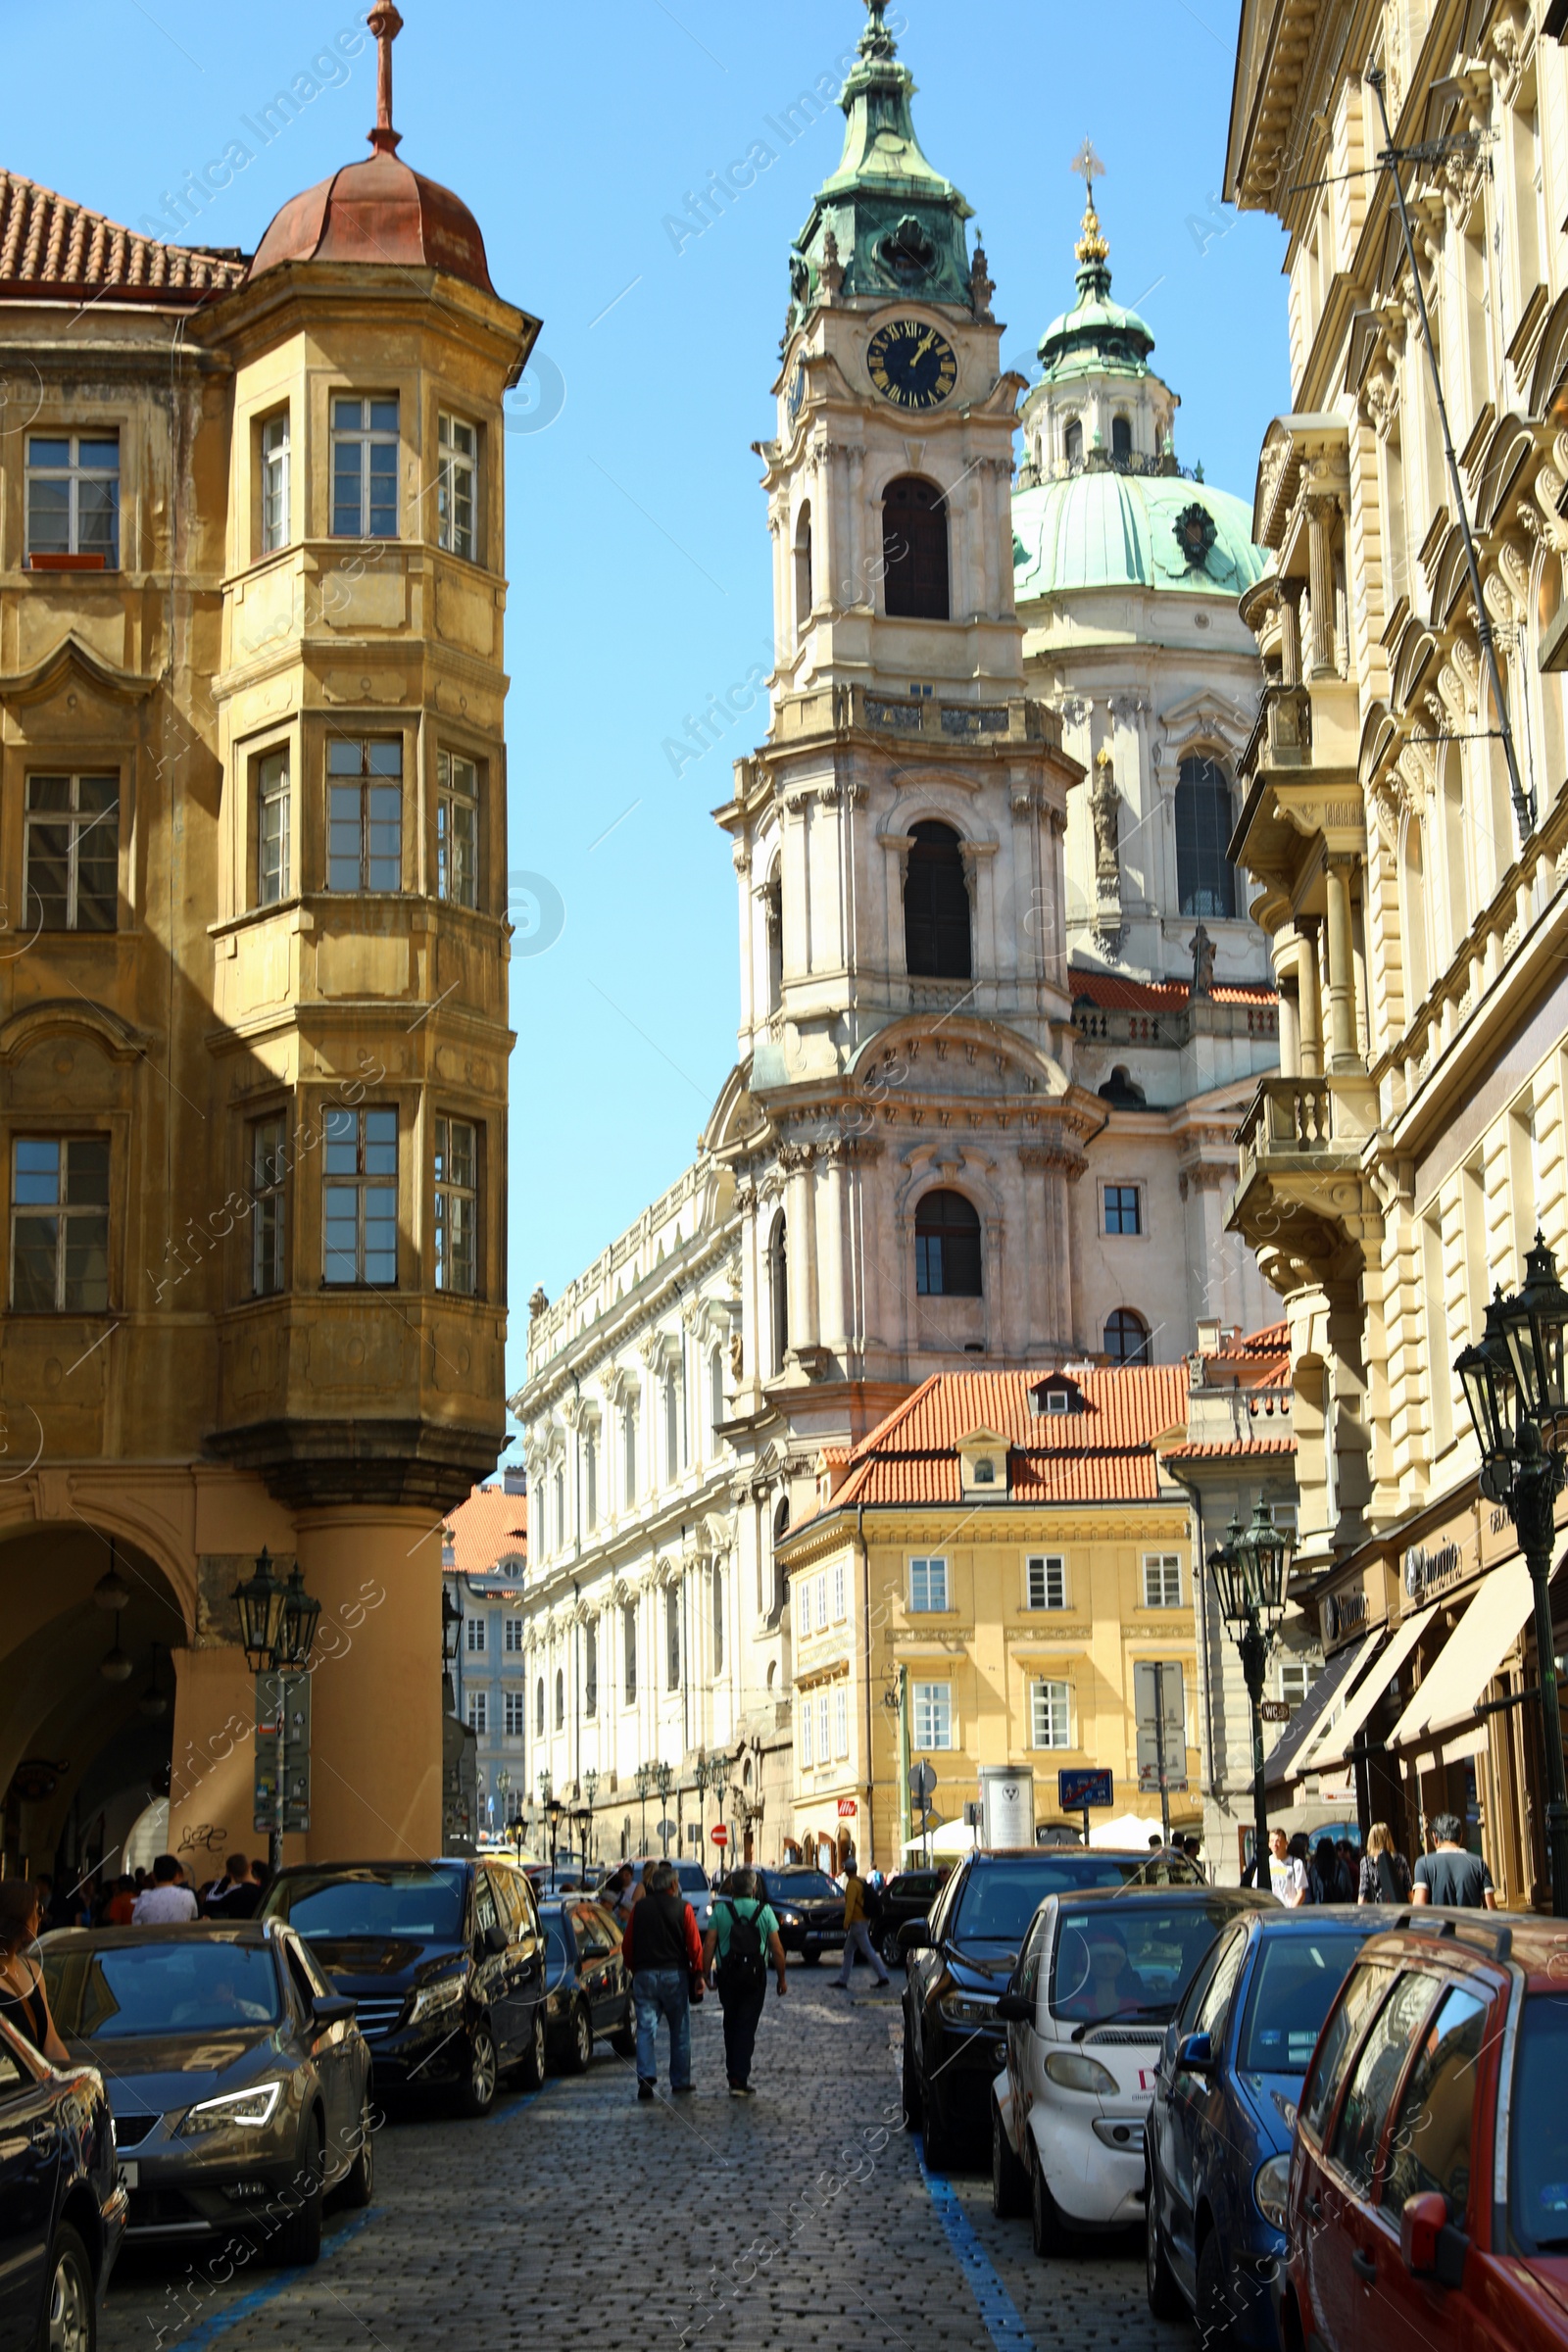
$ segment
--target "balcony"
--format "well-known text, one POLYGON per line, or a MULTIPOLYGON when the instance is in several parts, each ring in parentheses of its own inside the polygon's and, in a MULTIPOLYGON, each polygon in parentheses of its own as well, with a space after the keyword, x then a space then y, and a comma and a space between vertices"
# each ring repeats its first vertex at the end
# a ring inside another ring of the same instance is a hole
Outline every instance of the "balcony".
POLYGON ((1362 1151, 1379 1124, 1376 1089, 1366 1078, 1357 1076, 1264 1078, 1237 1137, 1240 1175, 1227 1223, 1253 1249, 1265 1278, 1281 1294, 1359 1273, 1365 1254, 1381 1237, 1381 1217, 1375 1195, 1362 1171, 1362 1151))

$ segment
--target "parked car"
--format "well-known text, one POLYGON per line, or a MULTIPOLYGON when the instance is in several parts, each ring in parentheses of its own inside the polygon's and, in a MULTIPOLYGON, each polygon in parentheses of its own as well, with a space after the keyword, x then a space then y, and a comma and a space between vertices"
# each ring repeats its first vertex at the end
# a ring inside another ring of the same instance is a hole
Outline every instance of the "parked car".
POLYGON ((1204 2344, 1279 2352, 1272 2281, 1280 2275, 1286 2250, 1283 2220, 1297 2099, 1328 2009, 1366 1939, 1408 1914, 1369 1906, 1267 1911, 1239 1919, 1211 1947, 1163 2037, 1146 2141, 1146 2255, 1149 2304, 1159 2320, 1195 2314, 1204 2344))
POLYGON ((92 2352, 103 2297, 124 2234, 127 2196, 118 2178, 114 2126, 101 2071, 87 2063, 55 2070, 6 2022, 0 2020, 0 2352, 92 2352))
POLYGON ((1327 2352, 1422 2352, 1436 2344, 1483 2352, 1565 2352, 1568 2336, 1568 2029, 1561 1922, 1423 1909, 1363 1946, 1327 2019, 1303 2084, 1283 2221, 1289 2243, 1280 2333, 1290 2352, 1311 2344, 1327 2352))
POLYGON ((785 1866, 757 1873, 763 1895, 778 1919, 780 1939, 787 1954, 797 1954, 805 1966, 815 1966, 825 1946, 842 1946, 844 1936, 844 1893, 824 1872, 802 1867, 785 1866))
POLYGON ((883 1959, 888 1965, 902 1968, 903 1958, 899 1942, 899 1931, 910 1921, 929 1915, 952 1865, 941 1868, 910 1870, 896 1874, 880 1889, 880 1910, 876 1938, 883 1959))
POLYGON ((1081 2235, 1134 2227, 1144 2219, 1145 2132, 1163 2030, 1213 1944, 1239 1913, 1278 1908, 1273 1894, 1250 1889, 1129 1886, 1050 1896, 1032 1921, 1013 1978, 997 2007, 1007 2028, 1005 2066, 996 2079, 992 2108, 993 2202, 998 2213, 1029 2211, 1037 2255, 1069 2252, 1081 2235))
POLYGON ((470 2118, 489 2112, 502 2076, 514 2071, 524 2087, 538 2088, 547 2068, 544 1953, 536 1901, 524 1872, 491 1858, 457 1857, 426 1863, 370 1862, 293 1866, 279 1873, 268 1889, 261 1916, 289 1922, 342 1993, 353 1996, 374 2062, 378 2093, 384 2097, 445 2089, 470 2118))
POLYGON ((621 1955, 621 1932, 611 1910, 587 1896, 570 1896, 540 1905, 540 1918, 546 1945, 547 2041, 553 2063, 570 2074, 587 2071, 595 2038, 608 2038, 616 2054, 627 2059, 635 2055, 635 2019, 630 1979, 621 1955))
POLYGON ((906 1972, 904 1995, 903 2099, 906 2123, 923 2131, 926 2160, 935 2170, 947 2167, 964 2137, 980 2138, 988 2128, 992 2084, 1005 2058, 1005 2041, 995 2006, 1017 1961, 1026 1933, 1043 1899, 1054 1893, 1152 1884, 1202 1885, 1200 1872, 1178 1857, 1100 1849, 1034 1846, 975 1851, 963 1857, 946 1880, 929 1916, 907 1922, 898 1933, 906 1972))
POLYGON ((97 2065, 109 2083, 122 2181, 128 2192, 128 2240, 256 2237, 282 2264, 312 2264, 319 2255, 323 2197, 339 2190, 350 2205, 368 2205, 373 2187, 371 2062, 350 1999, 336 1993, 297 1937, 270 1922, 57 1930, 40 1946, 52 2014, 73 2055, 97 2065))

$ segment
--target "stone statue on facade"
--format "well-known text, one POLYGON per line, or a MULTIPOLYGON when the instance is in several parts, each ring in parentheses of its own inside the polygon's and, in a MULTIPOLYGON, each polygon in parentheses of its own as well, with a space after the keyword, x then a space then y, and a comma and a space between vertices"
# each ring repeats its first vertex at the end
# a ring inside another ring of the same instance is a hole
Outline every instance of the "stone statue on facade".
POLYGON ((1213 989, 1216 947, 1200 921, 1189 947, 1194 958, 1193 976, 1190 985, 1190 999, 1211 998, 1213 989))

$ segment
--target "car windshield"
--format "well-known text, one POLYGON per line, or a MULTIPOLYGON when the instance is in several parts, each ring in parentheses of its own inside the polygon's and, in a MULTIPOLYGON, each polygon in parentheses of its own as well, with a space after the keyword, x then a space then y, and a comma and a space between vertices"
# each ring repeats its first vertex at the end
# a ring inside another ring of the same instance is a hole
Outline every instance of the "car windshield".
POLYGON ((1562 2094, 1568 2075, 1568 2006, 1558 1997, 1536 1993, 1523 2006, 1514 2080, 1509 2165, 1509 2205, 1513 2235, 1521 2250, 1537 2254, 1568 2252, 1568 2105, 1562 2094))
POLYGON ((707 1894, 709 1890, 709 1882, 706 1873, 700 1865, 688 1863, 676 1863, 674 1867, 681 1889, 685 1892, 707 1894))
POLYGON ((1304 2075, 1328 2011, 1365 1937, 1353 1932, 1284 1934, 1266 1937, 1259 1965, 1255 1971, 1239 2046, 1239 2068, 1245 2073, 1304 2075))
POLYGON ((408 1937, 425 1940, 461 1940, 463 1925, 465 1888, 462 1869, 386 1868, 315 1873, 303 1872, 280 1879, 270 1891, 264 1912, 285 1918, 307 1939, 408 1937))
POLYGON ((236 1944, 225 1939, 200 1940, 170 1939, 166 1933, 157 1942, 46 1952, 44 1964, 50 2006, 61 2034, 91 2040, 172 2034, 204 2034, 278 2023, 281 2013, 278 1978, 270 1948, 236 1944))
POLYGON ((1164 2016, 1172 2011, 1214 1938, 1233 1914, 1221 1904, 1167 1904, 1131 1898, 1124 1906, 1085 1906, 1060 1912, 1052 1967, 1050 2008, 1058 2019, 1095 2023, 1124 2015, 1164 2016))
POLYGON ((1006 1862, 981 1862, 970 1873, 959 1897, 956 1917, 949 1923, 946 1933, 956 1943, 996 1942, 1016 1950, 1038 1906, 1049 1894, 1077 1894, 1092 1888, 1118 1887, 1136 1875, 1142 1865, 1128 1857, 1095 1857, 1078 1848, 1006 1862))
POLYGON ((768 1901, 791 1903, 805 1901, 836 1898, 838 1890, 824 1874, 808 1872, 767 1874, 764 1880, 768 1901))

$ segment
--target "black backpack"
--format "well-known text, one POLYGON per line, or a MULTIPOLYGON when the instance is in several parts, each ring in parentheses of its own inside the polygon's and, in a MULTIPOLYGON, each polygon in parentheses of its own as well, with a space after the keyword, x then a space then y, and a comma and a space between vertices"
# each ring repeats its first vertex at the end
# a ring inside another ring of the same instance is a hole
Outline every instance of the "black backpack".
POLYGON ((721 1985, 743 1991, 759 1989, 766 1984, 766 1968, 762 1939, 756 1907, 751 1916, 743 1915, 736 1901, 731 1907, 731 1927, 725 1954, 717 1972, 721 1985))
POLYGON ((869 1882, 862 1882, 862 1900, 865 1923, 869 1932, 874 1936, 880 1928, 883 1915, 883 1903, 880 1891, 869 1882))

